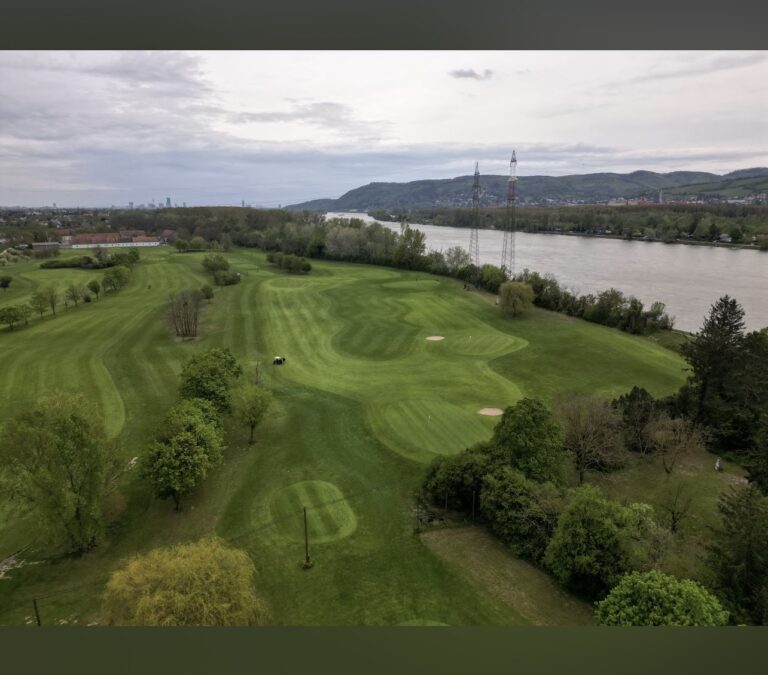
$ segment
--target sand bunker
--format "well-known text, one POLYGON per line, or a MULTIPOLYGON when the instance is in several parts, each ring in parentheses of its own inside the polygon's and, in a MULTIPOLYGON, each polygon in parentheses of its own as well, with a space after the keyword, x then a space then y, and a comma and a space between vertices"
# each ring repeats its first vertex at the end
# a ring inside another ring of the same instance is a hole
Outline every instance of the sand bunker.
POLYGON ((444 337, 442 336, 430 336, 426 337, 426 340, 431 341, 439 341, 444 340, 444 337))
POLYGON ((482 415, 491 416, 499 416, 503 414, 503 409, 494 407, 488 407, 479 409, 478 414, 482 415))

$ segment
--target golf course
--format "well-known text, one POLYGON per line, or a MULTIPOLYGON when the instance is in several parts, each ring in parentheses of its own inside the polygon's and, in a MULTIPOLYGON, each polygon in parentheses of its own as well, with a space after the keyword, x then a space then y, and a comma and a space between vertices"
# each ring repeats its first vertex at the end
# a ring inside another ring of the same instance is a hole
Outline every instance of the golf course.
MULTIPOLYGON (((0 330, 0 406, 3 421, 50 391, 82 392, 100 406, 107 431, 126 463, 144 453, 165 413, 177 399, 181 365, 195 352, 214 345, 231 349, 249 378, 257 367, 276 400, 249 446, 248 430, 227 422, 225 460, 185 502, 179 513, 169 501, 158 500, 136 469, 125 472, 110 499, 106 542, 79 558, 60 556, 36 538, 34 520, 5 497, 0 497, 0 561, 20 550, 18 565, 0 577, 0 624, 31 624, 36 598, 44 624, 99 623, 101 594, 110 573, 130 555, 214 533, 251 556, 257 569, 256 583, 277 625, 588 624, 592 610, 557 587, 546 574, 475 535, 455 538, 455 545, 484 550, 505 569, 496 574, 466 573, 449 536, 414 534, 416 494, 428 462, 489 438, 498 417, 478 412, 485 408, 504 408, 527 396, 550 401, 560 392, 579 390, 611 399, 639 385, 658 397, 675 392, 686 378, 683 359, 649 339, 535 308, 516 319, 504 318, 491 294, 464 290, 460 280, 359 264, 313 261, 310 274, 292 275, 268 265, 263 252, 239 248, 225 254, 242 283, 216 289, 212 301, 204 303, 198 339, 175 339, 166 319, 168 293, 212 283, 201 265, 203 253, 179 253, 167 246, 144 250, 125 289, 15 327, 0 330), (312 568, 304 571, 303 508, 306 512, 312 568), (494 584, 521 585, 515 592, 494 592, 494 584), (285 365, 272 366, 276 354, 286 357, 285 365)), ((25 302, 37 288, 84 283, 103 274, 100 270, 44 269, 31 260, 3 270, 14 278, 9 289, 0 292, 0 306, 25 302)), ((649 467, 633 467, 600 483, 617 498, 652 499, 657 473, 649 467)), ((718 488, 708 485, 702 508, 713 510, 718 488)), ((725 481, 711 471, 708 481, 725 481)))

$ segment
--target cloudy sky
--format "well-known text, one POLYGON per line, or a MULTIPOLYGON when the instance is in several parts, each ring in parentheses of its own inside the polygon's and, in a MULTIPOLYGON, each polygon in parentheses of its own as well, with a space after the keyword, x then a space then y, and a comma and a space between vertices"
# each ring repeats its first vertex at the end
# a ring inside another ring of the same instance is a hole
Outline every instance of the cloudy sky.
POLYGON ((768 164, 768 52, 184 52, 5 52, 0 52, 0 205, 117 205, 146 203, 169 196, 178 203, 275 205, 340 195, 367 182, 451 177, 471 173, 476 159, 483 173, 504 173, 512 147, 517 149, 519 173, 558 175, 599 171, 702 170, 718 173, 768 164))

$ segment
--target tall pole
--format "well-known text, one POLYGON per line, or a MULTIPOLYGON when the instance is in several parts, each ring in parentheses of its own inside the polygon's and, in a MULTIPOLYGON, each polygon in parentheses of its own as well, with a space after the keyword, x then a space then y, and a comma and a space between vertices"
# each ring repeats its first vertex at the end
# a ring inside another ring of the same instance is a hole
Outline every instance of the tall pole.
POLYGON ((474 176, 472 199, 472 220, 470 234, 469 254, 472 264, 479 267, 479 240, 478 229, 479 225, 480 183, 479 165, 476 161, 474 176))
POLYGON ((33 604, 36 622, 37 626, 41 626, 41 620, 37 603, 37 600, 33 598, 33 604))
POLYGON ((509 171, 506 210, 506 220, 502 248, 501 268, 506 273, 509 278, 513 278, 515 274, 515 266, 516 244, 515 240, 516 230, 517 173, 517 163, 515 150, 513 150, 510 162, 509 171))
POLYGON ((313 564, 310 558, 308 546, 308 534, 307 515, 307 511, 305 506, 303 510, 304 527, 305 549, 305 560, 302 567, 307 568, 312 567, 313 564))

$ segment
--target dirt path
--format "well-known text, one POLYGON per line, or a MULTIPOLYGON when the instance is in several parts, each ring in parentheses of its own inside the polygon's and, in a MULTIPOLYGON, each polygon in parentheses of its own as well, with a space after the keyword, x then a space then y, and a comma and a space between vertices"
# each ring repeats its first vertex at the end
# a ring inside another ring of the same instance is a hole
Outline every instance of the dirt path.
POLYGON ((421 535, 422 542, 448 564, 456 568, 474 584, 509 605, 534 625, 583 625, 592 623, 592 609, 589 604, 573 597, 561 589, 549 575, 510 553, 492 535, 482 528, 468 527, 469 528, 435 530, 421 535))

